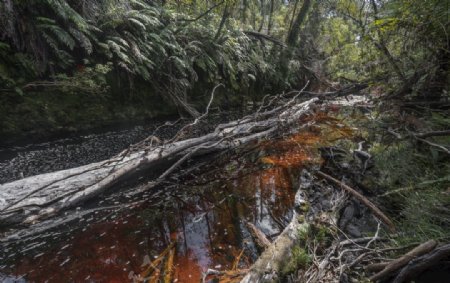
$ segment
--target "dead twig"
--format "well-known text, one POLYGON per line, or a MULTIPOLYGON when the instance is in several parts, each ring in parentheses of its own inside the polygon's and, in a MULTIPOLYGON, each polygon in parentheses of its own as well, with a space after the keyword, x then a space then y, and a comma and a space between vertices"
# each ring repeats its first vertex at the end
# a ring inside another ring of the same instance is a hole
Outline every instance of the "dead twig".
POLYGON ((369 208, 374 214, 376 216, 385 224, 386 224, 390 231, 393 232, 395 231, 395 226, 391 220, 377 207, 374 204, 361 194, 355 190, 344 183, 338 180, 327 174, 320 171, 315 172, 317 175, 326 179, 338 185, 356 198, 369 208))
POLYGON ((254 239, 257 246, 263 250, 265 250, 271 243, 267 238, 265 234, 252 223, 248 222, 246 222, 246 226, 248 227, 250 233, 254 239))
POLYGON ((244 253, 245 249, 244 247, 234 261, 232 266, 232 270, 234 271, 238 270, 239 263, 241 258, 242 258, 242 257, 244 253))
POLYGON ((416 137, 416 139, 427 144, 431 146, 439 149, 443 151, 448 154, 450 154, 450 150, 444 146, 436 143, 431 142, 425 139, 416 137))
POLYGON ((172 143, 179 140, 183 135, 185 130, 191 128, 197 124, 204 118, 208 115, 210 107, 214 99, 215 93, 218 87, 223 86, 225 86, 221 83, 214 87, 211 93, 210 99, 205 111, 205 113, 204 113, 198 117, 191 123, 186 125, 180 129, 177 133, 169 142, 170 143, 172 143))
POLYGON ((422 133, 415 133, 414 135, 418 138, 425 138, 437 136, 449 136, 450 134, 450 130, 444 130, 442 131, 434 131, 422 133))

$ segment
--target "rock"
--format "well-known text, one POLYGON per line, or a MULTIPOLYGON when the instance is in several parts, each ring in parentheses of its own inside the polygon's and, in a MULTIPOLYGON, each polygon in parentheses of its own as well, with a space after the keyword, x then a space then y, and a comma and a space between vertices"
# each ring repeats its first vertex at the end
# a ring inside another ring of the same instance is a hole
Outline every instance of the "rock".
POLYGON ((360 238, 362 235, 362 234, 358 227, 353 224, 348 224, 345 231, 352 237, 356 238, 360 238))

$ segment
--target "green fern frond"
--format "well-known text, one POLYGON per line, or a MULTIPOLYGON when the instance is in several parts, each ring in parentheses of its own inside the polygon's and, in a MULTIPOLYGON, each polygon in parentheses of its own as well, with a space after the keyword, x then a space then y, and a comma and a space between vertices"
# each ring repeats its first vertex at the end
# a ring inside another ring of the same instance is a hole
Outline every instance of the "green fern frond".
POLYGON ((114 36, 109 38, 122 46, 120 47, 125 50, 128 48, 130 48, 130 46, 127 41, 122 38, 117 36, 114 36))
POLYGON ((149 7, 148 4, 143 1, 137 0, 131 0, 129 1, 132 7, 138 9, 145 9, 149 7))
POLYGON ((62 0, 47 0, 47 2, 54 11, 58 16, 65 20, 73 23, 79 29, 83 31, 87 30, 89 26, 84 18, 69 5, 66 1, 62 0))
POLYGON ((128 21, 131 22, 134 26, 138 27, 139 30, 143 32, 145 32, 147 30, 145 25, 143 24, 138 20, 134 18, 128 18, 128 21))
POLYGON ((132 18, 137 20, 148 27, 156 28, 161 26, 162 24, 159 20, 158 18, 150 16, 143 14, 138 11, 133 11, 130 16, 132 18))
POLYGON ((147 35, 153 39, 153 43, 161 44, 165 43, 164 42, 160 35, 154 33, 150 33, 147 35))
POLYGON ((113 57, 113 53, 112 53, 109 45, 104 43, 99 43, 97 44, 100 48, 102 52, 103 51, 107 57, 111 59, 113 57))
POLYGON ((57 41, 54 40, 53 37, 49 36, 48 34, 44 32, 42 35, 46 42, 51 48, 51 50, 55 52, 56 53, 60 50, 58 45, 57 41))
POLYGON ((187 76, 187 72, 189 68, 185 61, 178 57, 174 56, 172 56, 171 59, 173 61, 176 68, 183 76, 187 76))
POLYGON ((85 50, 88 55, 92 54, 93 50, 93 46, 90 39, 82 32, 76 29, 70 27, 69 29, 69 33, 78 41, 81 47, 85 50))
POLYGON ((57 50, 56 54, 59 60, 57 61, 57 65, 58 65, 63 68, 66 68, 72 65, 73 65, 74 61, 72 55, 67 52, 63 50, 57 50))
POLYGON ((6 43, 2 42, 0 42, 0 50, 5 51, 10 50, 10 45, 6 43))
POLYGON ((111 40, 108 40, 107 43, 113 53, 117 55, 124 63, 129 64, 131 65, 131 61, 128 55, 122 52, 121 49, 124 47, 122 47, 115 42, 111 40))
POLYGON ((131 41, 130 42, 130 49, 133 56, 133 57, 137 59, 139 63, 142 63, 143 59, 141 58, 144 57, 141 52, 141 51, 135 42, 131 41))
POLYGON ((153 70, 155 66, 155 63, 146 57, 145 56, 141 59, 143 59, 144 66, 145 65, 148 69, 153 70))
POLYGON ((45 17, 36 17, 36 21, 37 19, 38 23, 43 24, 56 24, 56 21, 53 19, 52 19, 45 17))
POLYGON ((118 65, 120 67, 127 71, 129 73, 135 73, 123 62, 119 62, 118 65))
POLYGON ((128 31, 123 31, 123 37, 127 39, 128 41, 132 41, 136 43, 137 42, 142 43, 145 38, 147 37, 141 38, 143 37, 137 37, 132 33, 128 31))
POLYGON ((151 74, 149 70, 144 66, 143 65, 139 65, 137 66, 137 70, 136 74, 137 73, 145 80, 150 80, 151 76, 151 74))
POLYGON ((75 41, 69 33, 68 33, 63 29, 56 25, 50 24, 40 24, 39 23, 38 28, 48 35, 46 31, 51 31, 54 36, 62 43, 66 45, 72 51, 75 46, 75 41))

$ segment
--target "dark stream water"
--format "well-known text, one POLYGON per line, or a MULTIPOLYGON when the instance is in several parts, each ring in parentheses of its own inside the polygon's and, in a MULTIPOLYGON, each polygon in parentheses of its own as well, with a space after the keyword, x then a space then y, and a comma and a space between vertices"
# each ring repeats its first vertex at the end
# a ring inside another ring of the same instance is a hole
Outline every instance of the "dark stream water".
MULTIPOLYGON (((136 196, 129 193, 131 187, 139 186, 139 182, 125 184, 112 195, 102 196, 73 212, 69 212, 57 219, 52 219, 36 225, 32 233, 20 232, 0 241, 0 282, 143 282, 142 277, 148 277, 151 283, 165 276, 174 282, 200 282, 203 273, 209 268, 223 271, 238 268, 248 268, 257 257, 257 250, 246 222, 252 223, 267 235, 275 237, 290 220, 300 167, 307 164, 320 162, 317 152, 318 145, 324 143, 324 136, 339 138, 348 136, 349 130, 333 130, 334 135, 330 135, 329 124, 289 135, 285 139, 261 143, 251 149, 243 148, 237 152, 216 156, 180 180, 171 178, 157 190, 136 196), (158 268, 151 268, 152 264, 158 268)), ((83 136, 15 149, 5 149, 0 152, 1 181, 15 180, 17 174, 30 175, 76 166, 100 160, 114 154, 152 132, 153 127, 140 127, 124 130, 83 136)))
MULTIPOLYGON (((143 139, 152 133, 162 123, 154 122, 148 124, 112 130, 100 130, 82 135, 67 137, 47 142, 29 144, 0 148, 0 184, 26 177, 49 172, 71 168, 103 160, 115 155, 130 145, 135 143, 143 139)), ((167 127, 158 132, 158 135, 164 138, 172 136, 176 129, 167 127)))

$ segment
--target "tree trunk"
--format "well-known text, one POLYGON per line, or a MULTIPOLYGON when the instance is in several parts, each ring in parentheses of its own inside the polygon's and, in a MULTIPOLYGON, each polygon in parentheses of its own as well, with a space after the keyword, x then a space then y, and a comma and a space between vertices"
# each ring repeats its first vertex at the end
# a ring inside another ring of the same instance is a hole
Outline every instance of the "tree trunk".
POLYGON ((296 14, 299 1, 300 0, 296 0, 294 6, 292 14, 292 17, 290 19, 288 31, 291 30, 294 20, 296 14))
POLYGON ((268 28, 267 34, 270 35, 272 29, 273 23, 273 19, 274 5, 274 1, 276 0, 270 0, 270 9, 269 13, 268 28))
POLYGON ((260 24, 259 29, 258 27, 258 32, 261 32, 264 26, 265 21, 266 17, 265 0, 260 0, 260 5, 261 5, 260 9, 262 18, 260 24))
POLYGON ((291 47, 295 46, 297 42, 299 37, 302 24, 305 22, 310 6, 311 8, 312 0, 304 0, 303 4, 292 25, 288 33, 287 37, 286 42, 289 47, 291 47))
POLYGON ((319 99, 314 98, 299 104, 294 104, 293 100, 272 110, 246 117, 240 120, 217 126, 213 132, 200 137, 177 141, 157 146, 136 149, 104 161, 75 168, 39 175, 0 185, 0 226, 15 224, 31 224, 37 221, 54 215, 61 211, 74 207, 100 194, 112 189, 115 185, 143 171, 157 166, 169 164, 170 168, 152 182, 148 184, 147 189, 156 186, 168 175, 184 162, 191 158, 205 154, 232 148, 273 135, 283 126, 291 124, 310 111, 310 107, 319 99))
MULTIPOLYGON (((379 41, 377 41, 373 38, 371 36, 371 39, 378 50, 381 51, 388 61, 388 62, 392 67, 394 71, 404 83, 406 82, 406 78, 405 76, 398 65, 395 59, 390 52, 386 46, 386 44, 381 33, 379 29, 376 29, 379 39, 379 41)), ((371 0, 372 7, 374 12, 374 18, 376 21, 379 20, 378 15, 378 8, 376 2, 373 0, 371 0)))
POLYGON ((248 4, 248 0, 242 0, 242 4, 241 15, 242 22, 245 26, 247 23, 247 14, 248 4))
POLYGON ((218 29, 214 38, 214 41, 217 41, 220 37, 222 30, 229 16, 229 7, 227 3, 224 8, 223 14, 218 29))
POLYGON ((286 40, 287 49, 286 47, 280 54, 280 62, 281 70, 283 77, 287 77, 289 70, 289 62, 293 56, 294 52, 294 48, 296 47, 299 37, 302 24, 305 22, 310 7, 312 3, 312 0, 305 0, 297 15, 293 21, 286 40))

